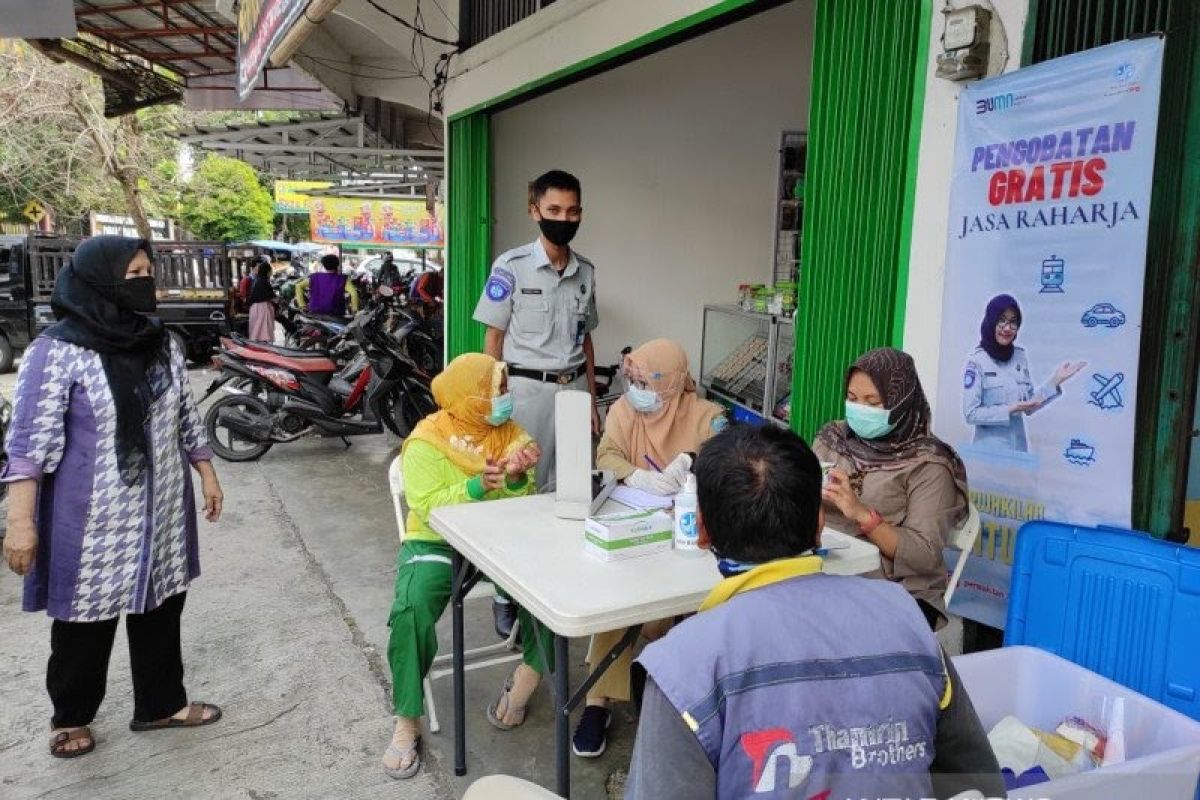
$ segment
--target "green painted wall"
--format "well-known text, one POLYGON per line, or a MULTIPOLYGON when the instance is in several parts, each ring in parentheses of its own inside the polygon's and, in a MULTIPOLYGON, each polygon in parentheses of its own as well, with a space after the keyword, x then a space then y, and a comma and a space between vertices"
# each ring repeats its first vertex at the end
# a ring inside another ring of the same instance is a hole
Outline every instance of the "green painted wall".
POLYGON ((455 120, 449 124, 448 251, 447 276, 448 287, 447 336, 447 354, 450 359, 466 352, 482 351, 484 328, 473 322, 472 315, 490 269, 491 255, 491 162, 490 117, 482 112, 455 120))

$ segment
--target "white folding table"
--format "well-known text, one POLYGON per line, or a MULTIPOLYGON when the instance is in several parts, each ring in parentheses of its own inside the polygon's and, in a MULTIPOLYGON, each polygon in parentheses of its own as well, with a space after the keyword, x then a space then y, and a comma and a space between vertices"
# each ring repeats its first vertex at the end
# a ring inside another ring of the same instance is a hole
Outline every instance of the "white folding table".
MULTIPOLYGON (((643 623, 693 613, 721 578, 710 553, 687 554, 673 550, 606 563, 585 552, 583 522, 556 518, 552 494, 438 508, 430 513, 428 522, 454 549, 452 586, 455 748, 455 775, 466 775, 463 599, 482 574, 502 589, 554 634, 554 692, 556 708, 557 792, 564 797, 569 797, 569 716, 611 663, 635 640, 643 623), (567 640, 625 628, 632 629, 595 668, 573 696, 569 692, 567 640)), ((879 569, 879 551, 872 543, 826 528, 820 545, 827 549, 823 571, 830 574, 863 574, 879 569)), ((610 503, 603 511, 620 510, 624 507, 610 503)))

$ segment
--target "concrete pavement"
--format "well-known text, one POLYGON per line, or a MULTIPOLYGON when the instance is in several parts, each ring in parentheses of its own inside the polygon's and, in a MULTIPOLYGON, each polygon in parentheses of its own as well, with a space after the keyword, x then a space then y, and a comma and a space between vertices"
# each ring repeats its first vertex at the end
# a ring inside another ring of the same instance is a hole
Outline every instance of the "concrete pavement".
MULTIPOLYGON (((490 666, 468 674, 468 778, 453 778, 451 680, 435 680, 434 695, 444 731, 426 736, 425 767, 413 781, 393 782, 380 771, 379 758, 391 732, 386 620, 391 601, 398 538, 385 473, 398 441, 384 436, 356 438, 348 451, 338 440, 309 439, 276 448, 252 465, 216 462, 227 497, 225 518, 216 527, 201 523, 202 577, 192 588, 184 615, 184 649, 190 698, 222 704, 226 714, 220 724, 197 730, 132 734, 127 727, 132 705, 125 634, 119 632, 110 673, 108 696, 95 723, 97 752, 73 761, 51 759, 46 751, 50 705, 43 688, 49 624, 45 615, 19 614, 19 580, 5 569, 0 582, 0 798, 288 798, 447 798, 460 796, 472 779, 502 771, 553 786, 553 729, 547 685, 535 695, 525 727, 509 733, 494 731, 483 718, 483 708, 493 699, 512 663, 490 666)), ((618 709, 609 752, 598 761, 573 760, 574 798, 603 798, 606 775, 627 765, 634 727, 628 709, 618 709)), ((468 646, 495 642, 487 600, 468 602, 468 646)), ((575 642, 572 651, 572 679, 579 681, 586 642, 575 642)), ((448 613, 440 625, 443 653, 449 650, 448 613)), ((11 394, 12 375, 0 377, 0 391, 11 394)), ((208 375, 196 371, 193 384, 201 390, 208 375)))

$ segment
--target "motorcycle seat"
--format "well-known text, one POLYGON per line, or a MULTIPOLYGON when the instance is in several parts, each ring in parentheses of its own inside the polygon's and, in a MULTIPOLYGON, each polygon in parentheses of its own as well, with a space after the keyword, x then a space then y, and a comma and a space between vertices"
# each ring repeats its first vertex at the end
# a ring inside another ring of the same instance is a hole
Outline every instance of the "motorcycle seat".
POLYGON ((260 364, 268 365, 305 373, 331 373, 336 372, 337 368, 336 364, 326 356, 306 351, 298 351, 304 353, 303 357, 294 357, 277 353, 270 350, 253 348, 230 341, 226 349, 233 356, 260 364))
POLYGON ((272 353, 289 358, 317 358, 330 359, 329 351, 321 350, 291 348, 267 343, 248 340, 235 335, 232 340, 242 347, 272 353))

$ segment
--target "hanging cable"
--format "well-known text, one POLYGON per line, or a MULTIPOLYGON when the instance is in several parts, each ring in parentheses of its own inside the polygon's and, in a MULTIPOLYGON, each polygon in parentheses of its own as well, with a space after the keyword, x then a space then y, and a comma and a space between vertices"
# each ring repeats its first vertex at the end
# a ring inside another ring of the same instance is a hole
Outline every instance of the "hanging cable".
POLYGON ((431 35, 425 31, 388 10, 374 0, 366 0, 366 2, 378 11, 392 19, 396 22, 409 29, 419 36, 447 46, 456 48, 460 46, 460 42, 452 41, 431 35))

